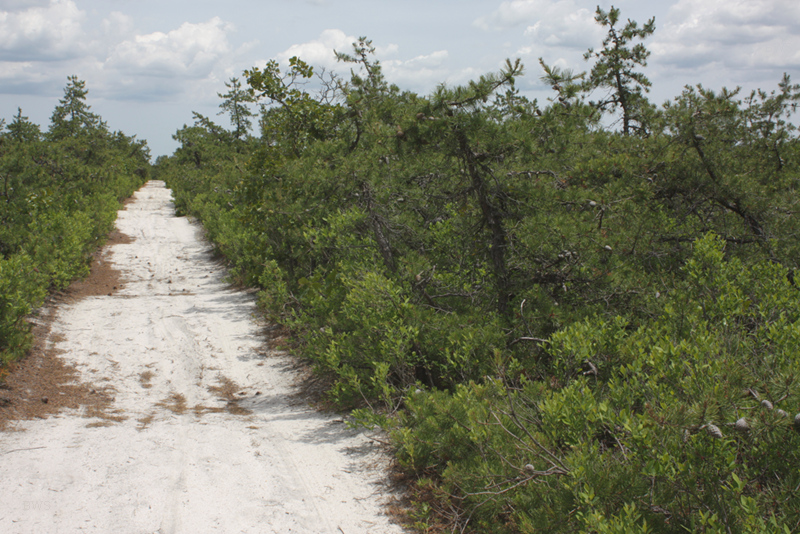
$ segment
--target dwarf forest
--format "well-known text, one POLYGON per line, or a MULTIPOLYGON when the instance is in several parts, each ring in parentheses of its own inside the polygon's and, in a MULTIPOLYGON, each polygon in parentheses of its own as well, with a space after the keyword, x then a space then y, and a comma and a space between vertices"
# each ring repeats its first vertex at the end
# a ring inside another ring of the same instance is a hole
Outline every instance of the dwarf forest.
POLYGON ((32 341, 27 316, 51 294, 88 273, 91 255, 112 228, 120 203, 149 179, 163 180, 172 189, 178 214, 197 218, 217 253, 228 261, 231 282, 256 289, 264 316, 284 331, 286 348, 313 367, 326 407, 347 411, 356 425, 383 429, 407 493, 406 525, 422 533, 799 533, 800 529, 800 266, 800 144, 794 118, 800 91, 787 74, 772 88, 752 92, 687 84, 681 94, 660 105, 648 101, 647 42, 656 24, 622 20, 619 9, 596 10, 606 39, 585 53, 586 72, 508 60, 504 68, 460 86, 442 85, 425 97, 387 82, 369 38, 335 53, 346 75, 316 69, 296 56, 284 67, 274 60, 228 80, 219 96, 224 125, 200 114, 173 135, 179 148, 151 164, 147 143, 114 131, 88 107, 85 82, 71 76, 46 132, 19 113, 0 127, 0 357, 5 366, 24 355, 32 341), (515 83, 524 75, 540 77, 553 91, 546 102, 527 99, 515 83))

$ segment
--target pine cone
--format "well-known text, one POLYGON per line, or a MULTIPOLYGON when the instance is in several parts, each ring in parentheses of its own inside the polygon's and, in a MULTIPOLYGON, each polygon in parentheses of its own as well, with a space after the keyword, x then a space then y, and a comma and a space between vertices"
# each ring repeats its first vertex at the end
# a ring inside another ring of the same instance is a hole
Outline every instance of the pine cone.
POLYGON ((748 423, 744 417, 742 417, 735 422, 735 429, 740 432, 747 432, 751 429, 748 423))
POLYGON ((712 424, 708 424, 706 427, 706 432, 712 437, 718 439, 722 439, 723 435, 721 431, 716 425, 712 424))
POLYGON ((773 409, 773 405, 770 401, 766 399, 761 401, 761 406, 768 410, 772 410, 773 409))
POLYGON ((800 413, 799 413, 794 417, 793 424, 796 431, 800 432, 800 413))

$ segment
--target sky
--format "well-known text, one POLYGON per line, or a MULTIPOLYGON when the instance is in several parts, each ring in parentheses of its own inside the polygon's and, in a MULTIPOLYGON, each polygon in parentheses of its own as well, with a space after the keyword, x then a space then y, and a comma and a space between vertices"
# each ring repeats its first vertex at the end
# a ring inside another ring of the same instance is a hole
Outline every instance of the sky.
MULTIPOLYGON (((88 104, 111 128, 147 141, 154 157, 171 154, 177 146, 171 136, 185 124, 191 124, 193 110, 229 127, 226 116, 216 117, 226 81, 274 58, 284 65, 295 55, 311 64, 347 76, 351 67, 335 61, 333 50, 349 52, 360 35, 371 39, 388 81, 425 96, 442 83, 452 87, 500 69, 507 58, 520 58, 527 69, 517 84, 522 93, 543 103, 554 94, 541 80, 539 61, 578 72, 592 68, 582 57, 589 47, 600 48, 605 32, 594 20, 598 0, 222 0, 0 0, 0 117, 10 121, 18 109, 44 130, 71 74, 86 82, 88 104)), ((642 24, 654 16, 656 32, 644 42, 651 54, 643 71, 653 83, 649 97, 657 105, 678 96, 686 85, 700 85, 715 90, 741 86, 745 94, 754 89, 775 90, 784 72, 800 83, 800 0, 619 0, 598 3, 602 9, 620 8, 622 20, 632 19, 642 24)))

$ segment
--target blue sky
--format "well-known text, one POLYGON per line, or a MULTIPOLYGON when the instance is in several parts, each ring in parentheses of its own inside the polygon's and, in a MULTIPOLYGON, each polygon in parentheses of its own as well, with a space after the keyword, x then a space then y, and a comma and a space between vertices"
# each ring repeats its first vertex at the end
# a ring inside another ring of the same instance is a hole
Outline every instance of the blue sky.
MULTIPOLYGON (((598 1, 568 0, 453 1, 379 0, 0 0, 0 117, 10 120, 18 108, 44 129, 71 73, 88 82, 90 106, 108 122, 109 127, 148 141, 154 156, 171 153, 176 148, 171 134, 192 119, 192 110, 214 117, 218 110, 218 92, 225 92, 224 82, 273 58, 283 62, 295 54, 313 64, 346 74, 349 69, 334 61, 332 50, 350 50, 350 44, 361 35, 371 38, 388 79, 403 88, 427 95, 438 83, 459 84, 500 68, 506 58, 521 58, 527 71, 519 86, 527 96, 543 100, 552 94, 540 81, 539 56, 548 63, 582 72, 590 67, 581 57, 587 48, 600 46, 604 31, 592 20, 598 1)), ((733 87, 774 89, 785 71, 800 83, 800 3, 796 0, 622 0, 614 2, 624 17, 643 23, 654 15, 657 31, 645 44, 652 53, 645 71, 653 83, 650 99, 659 104, 678 95, 685 85, 702 83, 707 88, 733 87)), ((612 2, 599 2, 605 10, 612 2)))

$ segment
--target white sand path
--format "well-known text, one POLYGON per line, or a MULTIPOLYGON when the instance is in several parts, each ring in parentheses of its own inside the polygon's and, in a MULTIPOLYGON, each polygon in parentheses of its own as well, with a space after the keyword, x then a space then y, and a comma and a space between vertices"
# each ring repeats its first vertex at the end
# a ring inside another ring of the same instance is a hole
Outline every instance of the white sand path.
POLYGON ((389 521, 383 506, 390 494, 383 469, 386 461, 378 445, 362 434, 347 428, 336 416, 319 413, 293 395, 291 360, 266 349, 252 295, 230 288, 196 225, 175 216, 170 193, 162 182, 151 181, 119 215, 116 227, 134 241, 112 246, 111 259, 124 274, 125 287, 111 296, 91 297, 57 308, 50 343, 81 370, 82 379, 113 390, 112 414, 126 419, 115 422, 70 409, 48 419, 19 422, 12 431, 0 432, 0 532, 8 534, 118 533, 324 533, 339 534, 403 532, 389 521), (219 391, 234 384, 236 402, 230 403, 219 391))

